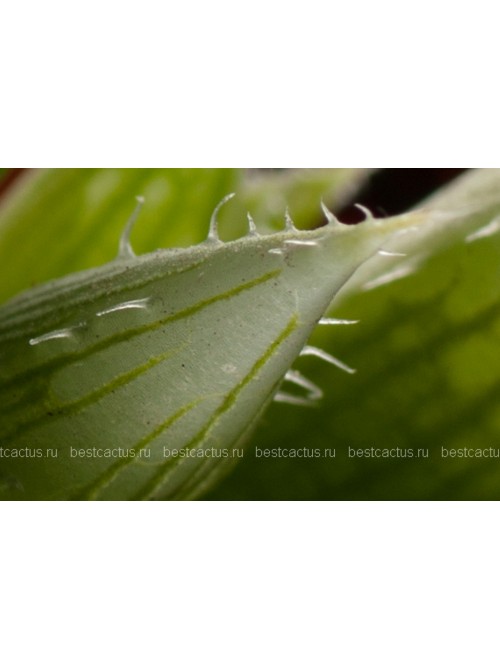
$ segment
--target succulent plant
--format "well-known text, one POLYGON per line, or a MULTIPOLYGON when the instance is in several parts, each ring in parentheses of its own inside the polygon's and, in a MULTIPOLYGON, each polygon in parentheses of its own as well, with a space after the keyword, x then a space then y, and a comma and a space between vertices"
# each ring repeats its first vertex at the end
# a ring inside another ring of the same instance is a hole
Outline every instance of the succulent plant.
POLYGON ((494 432, 495 328, 500 203, 497 170, 473 171, 422 206, 403 215, 378 218, 362 207, 365 221, 352 227, 339 221, 321 200, 337 211, 369 171, 315 171, 273 175, 271 179, 241 171, 173 170, 50 170, 30 173, 6 199, 0 214, 0 256, 7 273, 0 316, 0 496, 10 499, 166 499, 211 497, 445 497, 475 487, 475 497, 492 496, 497 482, 494 458, 449 456, 450 452, 481 444, 482 430, 494 432), (147 202, 133 231, 139 208, 119 235, 135 191, 147 202), (482 413, 483 403, 488 421, 457 435, 454 425, 482 413), (147 251, 154 221, 159 243, 169 247, 147 251), (465 462, 474 472, 463 489, 458 485, 465 462), (319 359, 307 375, 300 357, 319 359), (215 489, 225 474, 239 463, 233 475, 215 489), (230 202, 225 195, 235 186, 239 195, 230 202), (328 362, 351 376, 337 376, 328 362), (109 261, 113 241, 119 255, 109 261), (447 415, 456 400, 456 417, 447 415))

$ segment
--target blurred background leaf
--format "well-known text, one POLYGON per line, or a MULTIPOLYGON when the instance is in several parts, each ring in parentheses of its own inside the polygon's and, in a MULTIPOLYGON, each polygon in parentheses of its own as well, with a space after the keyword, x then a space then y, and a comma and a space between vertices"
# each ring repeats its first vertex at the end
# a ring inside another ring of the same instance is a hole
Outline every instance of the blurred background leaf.
POLYGON ((56 169, 29 171, 21 176, 7 194, 0 211, 0 261, 3 271, 0 302, 34 284, 112 260, 117 253, 119 237, 135 205, 135 196, 141 194, 147 199, 139 225, 131 236, 137 252, 154 249, 173 239, 180 245, 203 239, 214 202, 235 188, 236 174, 235 170, 204 170, 202 177, 192 170, 106 169, 56 169))

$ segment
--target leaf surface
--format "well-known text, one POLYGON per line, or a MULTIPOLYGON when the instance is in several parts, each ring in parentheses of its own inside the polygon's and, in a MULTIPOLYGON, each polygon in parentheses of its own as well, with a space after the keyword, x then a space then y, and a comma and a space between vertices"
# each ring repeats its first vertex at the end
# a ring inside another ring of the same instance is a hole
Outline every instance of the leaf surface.
POLYGON ((135 257, 129 252, 109 264, 36 287, 5 304, 0 313, 0 398, 3 407, 0 442, 10 455, 4 462, 4 481, 16 484, 4 487, 8 496, 34 498, 171 498, 196 496, 239 457, 234 453, 276 392, 282 380, 331 301, 353 272, 397 232, 423 222, 419 213, 381 221, 370 219, 358 227, 342 226, 330 214, 327 226, 313 231, 297 231, 290 222, 285 232, 262 236, 252 229, 243 239, 223 244, 218 237, 215 217, 206 243, 186 249, 163 250, 135 257))

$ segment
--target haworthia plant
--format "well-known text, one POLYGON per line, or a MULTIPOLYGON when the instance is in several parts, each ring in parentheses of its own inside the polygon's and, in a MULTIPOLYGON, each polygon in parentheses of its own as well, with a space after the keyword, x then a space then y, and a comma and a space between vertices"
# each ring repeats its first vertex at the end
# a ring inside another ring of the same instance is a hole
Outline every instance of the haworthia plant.
MULTIPOLYGON (((373 257, 347 286, 355 297, 363 286, 376 292, 406 277, 421 276, 427 260, 450 247, 490 235, 498 207, 494 185, 485 186, 473 188, 473 194, 438 201, 425 211, 376 222, 371 216, 360 227, 343 227, 327 211, 328 225, 310 232, 294 230, 289 219, 286 231, 259 236, 251 220, 248 236, 226 244, 219 240, 214 218, 207 241, 191 248, 160 251, 134 257, 124 236, 119 259, 101 267, 41 286, 7 303, 0 312, 0 392, 4 407, 0 427, 2 494, 5 498, 168 498, 200 496, 238 458, 256 421, 273 398, 303 405, 312 405, 321 394, 317 385, 290 368, 298 353, 314 354, 350 370, 331 355, 306 343, 334 296, 358 266, 373 257), (303 388, 300 394, 290 391, 292 384, 303 388), (409 256, 387 256, 387 251, 409 256)), ((50 183, 72 179, 75 187, 82 178, 74 171, 46 172, 33 180, 36 198, 14 199, 5 211, 3 235, 14 243, 3 246, 6 264, 28 230, 50 183)), ((87 194, 113 190, 104 172, 89 173, 82 179, 87 194), (89 189, 93 177, 99 185, 89 189)), ((238 172, 205 172, 222 191, 240 179, 238 172)), ((252 186, 220 212, 235 217, 234 202, 256 198, 254 181, 252 186)), ((92 228, 101 253, 112 236, 107 227, 92 228)), ((137 177, 135 186, 166 177, 161 170, 137 177)), ((354 396, 349 411, 338 417, 336 430, 345 433, 346 417, 357 410, 354 396)), ((324 411, 301 423, 328 426, 324 411)), ((363 363, 363 349, 346 360, 363 363)), ((342 328, 331 328, 343 349, 342 328)), ((350 303, 344 300, 348 317, 357 317, 350 303)), ((88 243, 80 247, 83 255, 96 246, 88 243)), ((373 332, 364 321, 357 333, 373 332)), ((267 422, 268 442, 277 437, 267 422)), ((372 342, 363 341, 364 352, 371 352, 372 342)), ((336 389, 348 388, 346 383, 336 379, 336 389)), ((209 216, 198 210, 198 223, 209 216)), ((77 244, 65 257, 76 257, 77 244)), ((11 272, 8 277, 19 282, 19 273, 11 272)), ((326 393, 325 411, 333 395, 326 393)), ((116 217, 115 206, 104 210, 116 217)), ((308 430, 303 439, 311 439, 314 431, 308 430)), ((281 424, 282 435, 287 436, 287 427, 281 424)), ((360 342, 358 335, 347 341, 360 342)))
MULTIPOLYGON (((3 408, 0 441, 9 458, 3 474, 10 486, 3 488, 6 495, 33 498, 71 498, 126 499, 195 497, 236 460, 251 428, 276 393, 291 365, 306 344, 310 334, 345 281, 396 232, 420 223, 420 213, 379 221, 368 215, 365 224, 355 227, 343 226, 325 209, 328 224, 315 231, 298 231, 288 216, 286 229, 279 233, 260 236, 250 217, 248 235, 234 242, 222 243, 217 230, 217 207, 205 243, 186 249, 170 249, 135 257, 128 239, 130 226, 125 230, 117 260, 96 269, 75 274, 30 290, 5 305, 0 314, 0 399, 3 408)), ((331 356, 309 347, 304 350, 349 369, 331 356)))

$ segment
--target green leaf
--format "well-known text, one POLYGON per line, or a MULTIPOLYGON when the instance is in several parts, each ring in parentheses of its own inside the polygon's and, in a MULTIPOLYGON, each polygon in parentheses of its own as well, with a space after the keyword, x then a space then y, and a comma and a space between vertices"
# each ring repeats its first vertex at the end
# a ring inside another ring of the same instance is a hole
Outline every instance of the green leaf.
MULTIPOLYGON (((236 472, 210 494, 215 498, 497 498, 500 474, 494 457, 443 458, 441 451, 498 446, 497 332, 499 247, 496 218, 500 211, 499 170, 475 170, 427 204, 429 225, 392 241, 385 247, 408 253, 408 258, 375 257, 356 272, 334 302, 334 317, 362 320, 359 325, 322 327, 309 341, 356 367, 359 374, 348 376, 308 357, 295 364, 298 371, 279 389, 280 381, 300 348, 281 348, 300 328, 279 340, 289 322, 284 320, 291 296, 266 291, 263 298, 258 285, 243 288, 241 270, 256 280, 261 257, 253 239, 243 250, 256 252, 231 265, 235 246, 214 247, 204 262, 216 281, 194 288, 192 283, 171 286, 167 275, 148 276, 153 265, 140 259, 130 261, 130 272, 152 287, 152 296, 137 297, 129 285, 113 296, 118 262, 92 275, 92 303, 65 281, 54 311, 46 307, 55 295, 42 289, 3 308, 5 345, 14 325, 23 342, 2 347, 4 382, 22 368, 25 376, 4 389, 0 447, 65 448, 64 457, 15 460, 0 454, 1 496, 8 498, 43 497, 195 497, 220 477, 224 468, 238 462, 236 472), (110 356, 79 367, 81 350, 92 334, 102 338, 145 336, 135 331, 145 317, 158 324, 158 302, 111 312, 106 299, 116 298, 114 305, 160 296, 173 305, 181 294, 207 310, 232 304, 214 331, 190 325, 186 346, 196 348, 195 365, 188 373, 163 366, 184 358, 185 322, 201 314, 181 314, 182 331, 170 331, 161 343, 153 338, 137 349, 113 340, 110 356), (242 457, 225 461, 177 459, 174 472, 164 461, 136 460, 134 450, 157 429, 165 429, 169 440, 153 435, 157 449, 183 443, 191 425, 189 412, 207 408, 206 421, 192 439, 222 434, 210 448, 239 448, 276 391, 300 406, 272 405, 242 457), (127 445, 136 437, 132 456, 115 459, 72 458, 67 448, 90 448, 99 444, 127 445), (349 449, 428 450, 429 459, 349 457, 349 449), (229 384, 211 358, 214 349, 232 356, 248 373, 229 384), (266 356, 265 340, 273 349, 268 363, 279 378, 266 387, 257 361, 266 356), (288 448, 320 450, 322 457, 283 457, 288 448), (70 337, 42 338, 84 322, 90 327, 75 330, 75 342, 70 337), (76 404, 87 396, 92 422, 81 421, 76 404), (238 292, 217 300, 221 277, 238 292), (127 401, 118 397, 110 410, 120 386, 135 388, 127 401), (233 300, 250 296, 243 319, 233 300), (76 345, 74 361, 58 357, 70 344, 76 345), (318 409, 305 409, 318 395, 318 385, 325 395, 318 409), (237 422, 225 407, 238 395, 237 422), (262 457, 261 451, 282 448, 282 457, 262 457), (23 440, 22 431, 36 430, 35 443, 23 440), (244 403, 244 390, 257 388, 260 393, 244 403), (40 411, 53 428, 44 436, 40 411), (50 358, 45 346, 62 345, 50 358), (294 395, 292 381, 307 386, 294 395), (336 449, 336 458, 324 457, 325 449, 336 449), (191 406, 185 391, 196 387, 191 406), (180 430, 171 443, 175 422, 180 430), (207 305, 202 290, 211 291, 207 305), (64 303, 70 292, 75 303, 64 303), (219 384, 213 398, 208 390, 219 384), (114 319, 103 327, 105 315, 114 319)), ((261 230, 274 230, 278 224, 277 213, 288 199, 293 215, 307 228, 317 221, 319 193, 329 202, 342 202, 345 185, 356 175, 332 171, 334 193, 322 187, 319 171, 309 185, 302 170, 263 181, 242 171, 190 170, 70 171, 35 171, 13 188, 0 212, 0 263, 9 271, 3 274, 3 298, 40 281, 112 259, 134 195, 149 195, 140 224, 132 234, 133 246, 140 251, 199 242, 206 236, 206 222, 215 202, 232 189, 240 194, 221 213, 224 240, 243 234, 243 212, 249 207, 261 230), (89 192, 102 204, 88 214, 89 192), (162 182, 157 201, 151 203, 152 184, 162 182), (111 174, 116 175, 115 187, 105 190, 111 174)), ((327 278, 330 263, 299 262, 298 268, 308 320, 320 302, 304 297, 326 279, 332 296, 345 279, 339 267, 333 285, 327 278)), ((166 257, 175 264, 188 251, 166 257)), ((301 337, 307 337, 307 324, 300 319, 301 337)), ((364 259, 349 257, 352 269, 364 259)))
POLYGON ((5 497, 34 498, 98 498, 102 499, 195 497, 238 458, 242 441, 275 394, 283 378, 332 299, 352 273, 393 234, 423 221, 419 213, 378 222, 371 218, 358 227, 343 226, 328 213, 328 225, 315 231, 296 231, 290 220, 284 232, 260 237, 253 228, 242 240, 226 243, 220 241, 214 216, 206 243, 186 249, 162 250, 136 257, 130 252, 127 239, 122 240, 120 257, 106 265, 39 286, 8 302, 0 312, 0 399, 3 409, 0 437, 4 459, 5 497))
POLYGON ((378 257, 363 267, 334 303, 334 316, 361 320, 358 325, 317 329, 311 342, 341 358, 358 369, 356 376, 346 376, 319 363, 302 361, 297 368, 325 392, 319 409, 291 408, 275 404, 271 407, 234 474, 210 494, 216 499, 497 499, 500 488, 500 421, 500 360, 498 355, 500 324, 500 170, 477 170, 469 173, 424 205, 434 211, 434 224, 421 232, 401 237, 388 248, 409 252, 407 258, 378 257), (392 274, 393 282, 377 284, 376 280, 392 274), (429 450, 429 458, 416 458, 419 449, 429 450), (382 449, 399 450, 384 458, 382 449), (290 456, 290 449, 309 450, 290 456), (365 449, 361 458, 354 453, 365 449))

